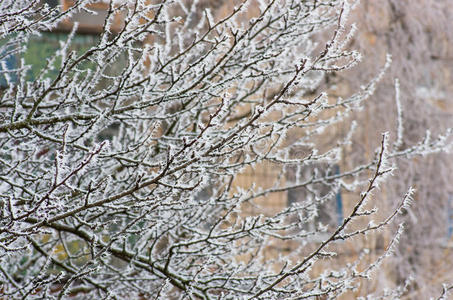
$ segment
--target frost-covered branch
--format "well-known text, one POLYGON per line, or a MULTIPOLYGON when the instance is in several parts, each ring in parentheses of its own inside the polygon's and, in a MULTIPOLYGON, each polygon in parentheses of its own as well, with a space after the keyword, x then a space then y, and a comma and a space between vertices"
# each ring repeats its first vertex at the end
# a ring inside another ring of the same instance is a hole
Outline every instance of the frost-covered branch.
MULTIPOLYGON (((51 7, 39 1, 0 1, 0 270, 1 294, 8 298, 83 299, 268 299, 334 297, 350 292, 376 268, 391 248, 361 273, 341 264, 324 268, 323 261, 335 258, 347 241, 388 227, 411 199, 411 190, 388 216, 379 220, 375 210, 367 206, 380 196, 376 189, 393 169, 388 161, 396 157, 410 157, 445 150, 450 146, 448 134, 433 139, 429 137, 412 147, 388 147, 386 134, 374 158, 348 168, 345 163, 344 148, 351 143, 355 129, 341 130, 375 90, 383 71, 348 98, 333 98, 323 82, 328 74, 346 70, 356 65, 362 56, 347 48, 356 28, 347 26, 347 19, 356 2, 335 0, 309 1, 240 1, 233 7, 229 1, 217 10, 204 1, 80 1, 66 7, 51 7), (319 220, 325 205, 337 202, 343 190, 357 194, 350 211, 336 223, 319 220), (100 6, 103 17, 96 34, 83 40, 75 21, 81 14, 98 15, 100 6), (34 44, 59 36, 52 50, 37 61, 31 57, 34 44), (270 185, 254 179, 250 186, 241 181, 248 172, 260 172, 271 165, 270 185), (289 200, 270 210, 274 194, 289 200), (90 41, 88 45, 79 45, 80 40, 90 41)), ((399 231, 388 248, 398 241, 399 231)))

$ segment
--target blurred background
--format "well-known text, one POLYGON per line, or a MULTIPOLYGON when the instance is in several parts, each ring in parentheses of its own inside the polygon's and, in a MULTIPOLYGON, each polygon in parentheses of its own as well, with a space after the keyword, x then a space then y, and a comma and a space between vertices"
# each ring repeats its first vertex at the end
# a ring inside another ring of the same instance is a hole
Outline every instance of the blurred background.
MULTIPOLYGON (((394 143, 398 126, 397 117, 398 113, 395 98, 395 79, 399 80, 404 136, 399 146, 407 148, 425 139, 428 131, 434 137, 453 127, 453 4, 451 0, 363 0, 356 7, 349 21, 349 25, 356 24, 357 31, 349 46, 363 53, 363 63, 347 71, 326 76, 318 91, 327 89, 330 97, 347 97, 379 73, 385 63, 387 54, 392 55, 392 64, 374 94, 364 105, 364 110, 350 118, 357 120, 359 125, 352 143, 345 150, 345 165, 338 166, 339 171, 370 160, 381 139, 381 133, 388 131, 394 143)), ((395 286, 403 284, 408 277, 413 277, 406 294, 406 299, 425 299, 439 293, 442 283, 453 283, 453 160, 452 154, 440 153, 420 158, 396 159, 398 170, 375 198, 383 215, 392 210, 411 185, 416 189, 412 209, 403 216, 406 231, 398 246, 394 256, 387 260, 382 270, 376 274, 377 279, 362 286, 364 293, 371 292, 385 285, 395 286)), ((31 80, 43 66, 47 57, 57 50, 62 40, 66 40, 73 23, 62 23, 58 30, 44 33, 30 42, 25 61, 34 67, 29 74, 31 80)), ((79 28, 71 46, 77 51, 85 51, 97 41, 97 37, 102 30, 107 4, 102 1, 95 1, 91 8, 98 11, 98 16, 80 13, 72 17, 72 22, 79 22, 79 28)), ((318 220, 335 226, 351 206, 353 196, 342 190, 336 197, 331 206, 321 207, 318 220)), ((394 230, 387 232, 379 232, 351 248, 344 248, 344 256, 356 257, 364 246, 377 256, 382 253, 394 230)), ((244 186, 254 183, 265 186, 271 185, 279 170, 269 166, 262 166, 258 169, 248 170, 237 179, 236 184, 244 186)), ((210 8, 218 19, 227 14, 238 1, 222 0, 200 0, 197 5, 199 18, 205 8, 210 8)), ((273 195, 266 199, 270 210, 277 210, 298 200, 302 195, 296 191, 273 195)), ((75 1, 63 0, 43 0, 51 6, 62 5, 63 10, 75 1)), ((335 135, 348 131, 351 123, 346 121, 337 132, 331 132, 326 138, 326 144, 335 135)), ((12 57, 5 63, 11 68, 16 63, 12 57)), ((0 87, 6 87, 6 79, 0 77, 0 87)), ((289 249, 274 248, 275 252, 290 251, 289 249)), ((117 22, 120 29, 122 20, 119 15, 117 22)), ((252 16, 254 7, 252 1, 250 8, 252 16)))

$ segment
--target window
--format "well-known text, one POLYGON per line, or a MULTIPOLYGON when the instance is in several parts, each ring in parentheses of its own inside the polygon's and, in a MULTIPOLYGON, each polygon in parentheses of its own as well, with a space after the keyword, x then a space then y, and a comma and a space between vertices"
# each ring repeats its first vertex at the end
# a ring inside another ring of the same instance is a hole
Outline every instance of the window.
MULTIPOLYGON (((47 59, 55 55, 60 46, 60 42, 66 42, 68 38, 68 34, 64 33, 43 32, 40 36, 35 36, 30 39, 27 47, 27 51, 24 55, 25 63, 33 67, 27 75, 27 80, 32 80, 40 73, 47 63, 47 59)), ((70 49, 77 52, 79 54, 87 50, 97 43, 98 39, 98 35, 75 35, 71 42, 70 49)), ((61 61, 57 59, 54 65, 49 68, 46 75, 52 79, 57 76, 61 61)), ((83 67, 88 68, 93 67, 85 63, 83 67)))
MULTIPOLYGON (((33 81, 41 73, 48 63, 48 59, 55 56, 62 44, 68 40, 68 33, 56 32, 43 32, 38 36, 31 36, 26 45, 26 53, 21 53, 13 52, 14 48, 21 47, 20 42, 12 42, 13 36, 6 41, 0 41, 0 87, 5 88, 9 85, 17 83, 17 79, 18 75, 16 70, 19 66, 20 59, 23 58, 26 65, 31 66, 26 75, 27 81, 33 81)), ((79 55, 97 44, 99 39, 99 35, 77 34, 72 39, 69 50, 74 51, 79 55)), ((119 75, 126 65, 126 55, 119 55, 114 64, 107 69, 105 74, 111 76, 115 76, 119 75)), ((44 76, 53 79, 57 77, 61 62, 60 57, 57 57, 53 64, 45 70, 44 76)), ((77 66, 78 69, 91 69, 95 67, 95 63, 87 61, 77 66)), ((106 82, 101 82, 99 88, 109 84, 106 82)))
MULTIPOLYGON (((333 175, 341 173, 338 165, 316 164, 316 165, 299 168, 299 171, 293 170, 293 172, 299 172, 299 182, 307 181, 311 178, 318 182, 306 186, 290 189, 287 193, 287 202, 289 206, 297 203, 303 205, 313 201, 317 204, 309 207, 308 210, 316 210, 317 216, 310 221, 306 222, 305 218, 308 218, 308 213, 302 213, 302 217, 300 229, 306 231, 315 231, 319 224, 327 227, 327 234, 320 234, 312 238, 315 241, 324 239, 328 233, 333 231, 338 226, 342 224, 343 220, 343 203, 341 191, 334 193, 333 188, 327 178, 333 175)), ((295 178, 297 174, 293 173, 291 177, 288 181, 291 182, 295 178)))
POLYGON ((17 67, 17 60, 16 55, 8 53, 13 49, 0 43, 0 81, 0 88, 7 88, 11 84, 15 84, 17 81, 17 75, 14 71, 17 67))
POLYGON ((453 235, 453 193, 449 193, 448 195, 447 210, 447 239, 450 241, 453 235))
POLYGON ((43 2, 49 5, 49 6, 53 8, 54 7, 55 7, 60 4, 60 1, 58 0, 46 0, 43 2))
MULTIPOLYGON (((343 222, 344 218, 343 211, 343 203, 341 191, 339 190, 336 194, 336 209, 337 225, 340 226, 343 222)), ((339 175, 340 174, 340 170, 339 165, 335 164, 334 169, 335 175, 339 175)))

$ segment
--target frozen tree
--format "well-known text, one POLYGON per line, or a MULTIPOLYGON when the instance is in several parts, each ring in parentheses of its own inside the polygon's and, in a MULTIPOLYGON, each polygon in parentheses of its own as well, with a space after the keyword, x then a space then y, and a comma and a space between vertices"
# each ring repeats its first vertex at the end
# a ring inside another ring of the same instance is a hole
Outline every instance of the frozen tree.
MULTIPOLYGON (((436 1, 428 0, 409 1, 403 0, 386 0, 382 1, 362 1, 362 5, 352 13, 350 21, 358 23, 359 30, 350 45, 370 59, 365 59, 360 67, 330 76, 329 83, 355 90, 362 83, 356 78, 367 78, 379 69, 387 52, 392 55, 392 64, 373 95, 365 106, 365 112, 357 113, 354 118, 360 123, 365 124, 353 139, 351 148, 348 152, 348 163, 353 164, 358 162, 376 147, 379 131, 392 131, 400 125, 401 131, 399 146, 405 147, 415 144, 425 136, 438 134, 453 126, 451 104, 453 97, 453 88, 451 84, 453 48, 453 32, 448 28, 452 22, 453 8, 449 0, 436 1), (399 100, 401 110, 397 111, 395 100, 395 78, 399 78, 400 95, 399 100), (398 123, 397 119, 398 114, 402 117, 398 123)), ((433 290, 438 290, 441 283, 451 278, 452 260, 453 196, 451 186, 453 179, 451 154, 440 153, 421 159, 395 160, 398 169, 392 181, 386 185, 386 196, 381 204, 391 211, 394 200, 410 185, 417 189, 411 209, 404 217, 406 229, 394 256, 388 261, 390 266, 397 266, 395 270, 397 281, 404 280, 409 274, 414 277, 408 298, 413 299, 426 299, 433 294, 433 290)))
MULTIPOLYGON (((107 1, 102 29, 93 45, 84 49, 75 47, 79 26, 74 22, 70 33, 36 70, 29 57, 32 42, 47 32, 54 32, 81 14, 96 15, 92 1, 74 1, 66 10, 37 1, 2 0, 0 4, 0 51, 2 88, 0 102, 0 294, 10 299, 111 299, 275 299, 332 298, 356 291, 361 281, 372 278, 384 258, 391 254, 404 228, 400 226, 381 254, 369 260, 367 249, 358 249, 359 255, 351 262, 335 260, 336 253, 360 237, 390 224, 408 207, 413 191, 409 186, 387 215, 376 215, 376 190, 393 171, 392 158, 407 158, 449 149, 449 132, 411 145, 394 147, 388 134, 382 134, 376 152, 368 161, 350 167, 344 160, 343 149, 350 144, 357 124, 349 121, 374 91, 390 62, 348 97, 329 97, 332 86, 324 85, 326 76, 353 67, 360 59, 359 53, 347 49, 356 27, 347 25, 348 17, 356 2, 331 0, 295 1, 247 1, 231 4, 220 15, 205 1, 107 1), (319 207, 334 200, 341 188, 354 194, 353 204, 335 225, 318 223, 319 207), (242 172, 259 167, 269 163, 278 173, 271 187, 252 186, 242 189, 235 181, 242 172), (296 191, 304 195, 301 199, 270 214, 266 209, 266 196, 296 191), (267 255, 274 244, 288 244, 290 251, 267 255)), ((406 291, 402 287, 375 297, 397 297, 406 291)))

